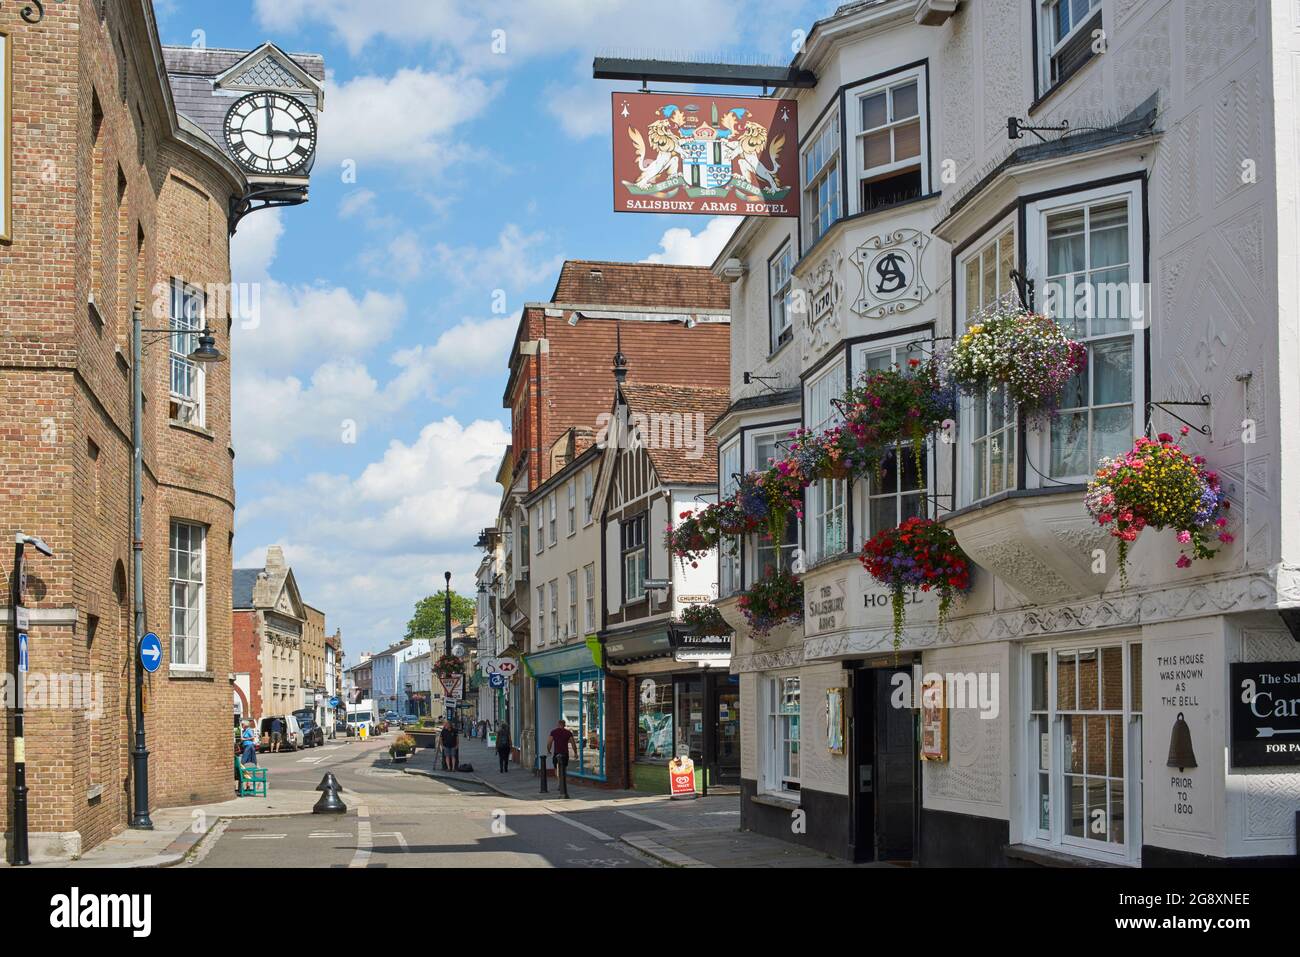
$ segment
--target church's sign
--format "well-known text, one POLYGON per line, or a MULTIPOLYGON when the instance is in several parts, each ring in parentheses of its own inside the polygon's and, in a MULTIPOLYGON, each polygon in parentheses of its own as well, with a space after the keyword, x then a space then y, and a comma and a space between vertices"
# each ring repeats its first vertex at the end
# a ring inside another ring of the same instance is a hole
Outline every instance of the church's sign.
POLYGON ((930 240, 928 235, 913 228, 901 228, 882 236, 873 237, 864 242, 851 256, 862 277, 861 293, 853 306, 855 312, 865 318, 882 318, 911 310, 922 304, 931 293, 923 274, 923 257, 930 240))

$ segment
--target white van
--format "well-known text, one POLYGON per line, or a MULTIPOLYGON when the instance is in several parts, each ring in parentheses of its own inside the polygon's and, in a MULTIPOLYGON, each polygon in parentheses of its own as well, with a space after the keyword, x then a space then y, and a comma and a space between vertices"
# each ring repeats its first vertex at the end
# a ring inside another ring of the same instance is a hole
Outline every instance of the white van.
POLYGON ((350 737, 353 734, 360 734, 363 727, 368 738, 372 732, 372 726, 374 722, 374 708, 372 699, 364 699, 357 703, 347 705, 347 723, 350 737))
POLYGON ((271 747, 271 726, 276 717, 279 717, 283 729, 281 746, 282 750, 298 750, 304 746, 304 739, 300 724, 293 715, 288 715, 263 717, 259 723, 259 741, 258 748, 259 752, 269 751, 271 747))

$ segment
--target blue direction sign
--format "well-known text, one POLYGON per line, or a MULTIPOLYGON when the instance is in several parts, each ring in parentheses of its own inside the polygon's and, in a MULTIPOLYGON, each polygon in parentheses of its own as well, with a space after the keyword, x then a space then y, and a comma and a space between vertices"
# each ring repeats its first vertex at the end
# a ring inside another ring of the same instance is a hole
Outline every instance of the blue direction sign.
POLYGON ((140 660, 146 671, 153 673, 157 671, 161 663, 162 655, 161 641, 155 633, 149 632, 141 639, 139 649, 140 660))
POLYGON ((329 706, 332 708, 338 708, 340 705, 340 699, 337 697, 331 697, 329 700, 329 706))
POLYGON ((489 678, 489 686, 495 689, 505 688, 506 684, 506 675, 495 672, 488 676, 489 678))
POLYGON ((21 673, 28 673, 29 669, 28 646, 28 634, 19 632, 18 637, 19 644, 18 649, 18 671, 21 673))

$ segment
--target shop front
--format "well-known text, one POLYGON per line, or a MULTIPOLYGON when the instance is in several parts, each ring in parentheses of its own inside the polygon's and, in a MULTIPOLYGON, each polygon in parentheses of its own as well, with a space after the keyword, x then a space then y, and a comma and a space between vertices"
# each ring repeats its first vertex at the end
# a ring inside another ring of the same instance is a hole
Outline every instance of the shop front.
POLYGON ((667 764, 676 755, 688 755, 695 764, 697 788, 740 784, 740 687, 738 677, 730 674, 731 636, 698 636, 664 627, 651 634, 607 639, 606 652, 608 667, 620 670, 634 696, 635 738, 632 745, 631 786, 639 790, 667 793, 669 788, 667 764))
POLYGON ((548 736, 562 718, 574 736, 578 754, 576 759, 570 751, 569 775, 599 782, 608 781, 606 737, 606 675, 600 659, 600 646, 594 639, 524 657, 525 668, 534 688, 533 701, 536 754, 546 755, 548 736))

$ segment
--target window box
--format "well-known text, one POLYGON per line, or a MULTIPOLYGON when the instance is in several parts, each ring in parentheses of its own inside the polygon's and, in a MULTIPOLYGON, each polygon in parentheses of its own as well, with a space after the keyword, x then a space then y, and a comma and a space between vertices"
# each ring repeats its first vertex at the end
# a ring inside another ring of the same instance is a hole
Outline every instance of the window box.
POLYGON ((1034 603, 1050 603, 1102 593, 1118 570, 1117 542, 1094 522, 1082 505, 1083 486, 1073 485, 1059 488, 1009 492, 981 504, 951 513, 944 520, 969 558, 1034 603))

